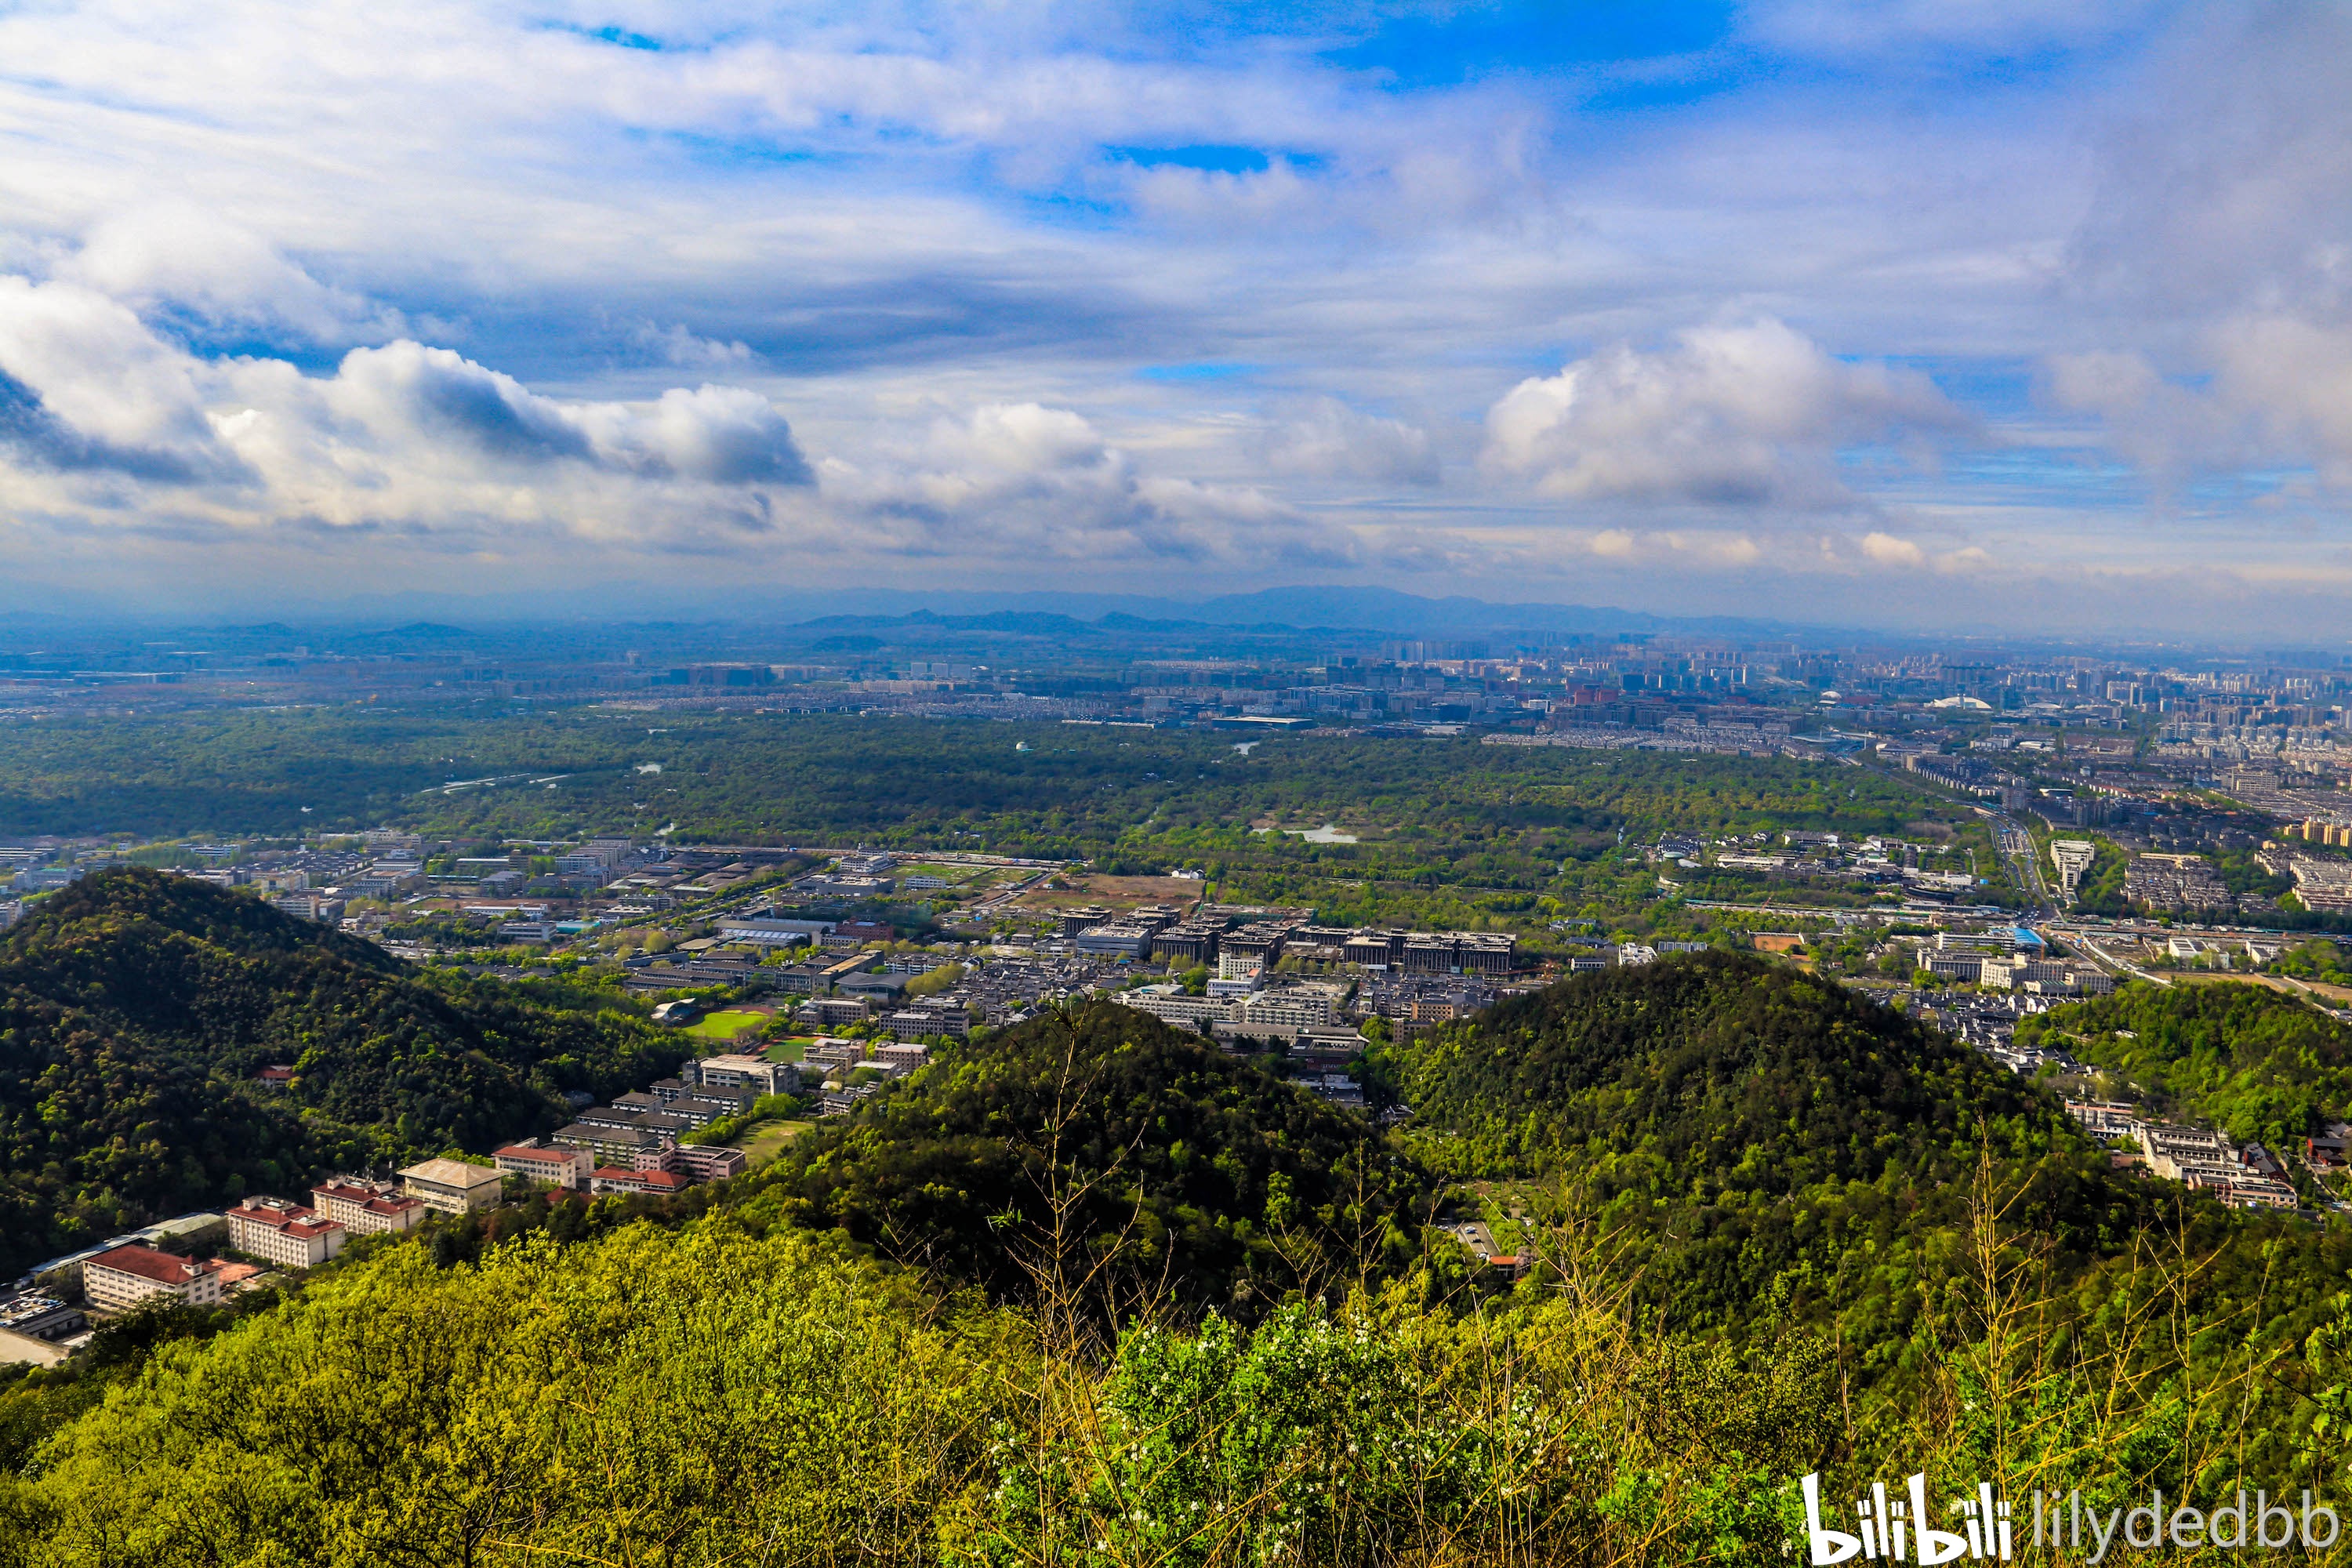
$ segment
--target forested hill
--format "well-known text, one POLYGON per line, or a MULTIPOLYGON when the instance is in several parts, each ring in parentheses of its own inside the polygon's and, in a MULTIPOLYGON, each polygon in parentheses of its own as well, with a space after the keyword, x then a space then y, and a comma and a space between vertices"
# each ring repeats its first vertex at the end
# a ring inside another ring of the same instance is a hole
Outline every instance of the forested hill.
POLYGON ((1456 1155, 1466 1169, 1487 1174, 1577 1170, 1606 1186, 1660 1184, 1705 1196, 1730 1189, 1780 1194, 1824 1181, 1873 1181, 1895 1167, 1947 1179, 1970 1158, 1983 1127, 2004 1153, 2078 1142, 2056 1102, 1973 1049, 1840 986, 1748 955, 1706 953, 1580 977, 1514 1000, 1402 1057, 1406 1097, 1424 1119, 1457 1135, 1456 1155))
POLYGON ((630 1015, 590 1001, 548 1003, 416 973, 367 943, 279 913, 257 900, 186 879, 128 868, 89 878, 44 900, 0 940, 0 1276, 37 1257, 159 1216, 257 1191, 294 1191, 324 1168, 488 1145, 559 1124, 563 1089, 612 1093, 676 1065, 656 1030, 630 1015), (273 1062, 298 1068, 290 1090, 260 1090, 253 1075, 273 1062))
POLYGON ((2125 985, 2111 995, 2063 1006, 2020 1021, 2020 1042, 2062 1044, 2084 1061, 2115 1071, 2184 1118, 2219 1125, 2236 1139, 2284 1147, 2352 1113, 2352 1030, 2296 998, 2252 983, 2125 985))
POLYGON ((1806 1321, 1839 1317, 1849 1340, 1875 1345, 1889 1365, 1918 1356, 1937 1331, 1933 1302, 1952 1268, 1951 1235, 1963 1226, 1986 1154, 2006 1219, 2046 1238, 2062 1272, 2089 1268, 2127 1247, 2162 1206, 2152 1184, 2117 1177, 2053 1100, 1966 1046, 1838 986, 1753 956, 1714 952, 1583 976, 1507 1003, 1381 1061, 1422 1121, 1412 1144, 1437 1166, 1472 1177, 1529 1178, 1595 1215, 1623 1248, 1615 1263, 1653 1307, 1681 1324, 1742 1334, 1764 1321, 1766 1302, 1806 1321))
POLYGON ((887 1255, 1019 1300, 1033 1294, 1033 1270, 1055 1257, 1057 1225, 1066 1278, 1082 1274, 1107 1258, 1127 1290, 1248 1316, 1301 1285, 1331 1286, 1411 1260, 1433 1208, 1430 1179, 1370 1124, 1132 1008, 1100 1000, 1066 1014, 1044 1016, 940 1061, 864 1114, 799 1139, 746 1208, 817 1229, 839 1228, 887 1255))

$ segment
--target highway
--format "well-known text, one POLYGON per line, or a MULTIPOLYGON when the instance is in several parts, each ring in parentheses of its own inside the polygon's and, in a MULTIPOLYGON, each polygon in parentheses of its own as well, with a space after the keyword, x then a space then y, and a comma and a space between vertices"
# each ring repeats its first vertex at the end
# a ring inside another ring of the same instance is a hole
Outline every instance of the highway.
POLYGON ((2025 914, 2029 921, 2041 921, 2056 918, 2057 904, 2042 876, 2038 855, 2031 833, 2004 814, 1979 806, 1991 826, 1996 847, 2013 883, 2034 902, 2025 914))

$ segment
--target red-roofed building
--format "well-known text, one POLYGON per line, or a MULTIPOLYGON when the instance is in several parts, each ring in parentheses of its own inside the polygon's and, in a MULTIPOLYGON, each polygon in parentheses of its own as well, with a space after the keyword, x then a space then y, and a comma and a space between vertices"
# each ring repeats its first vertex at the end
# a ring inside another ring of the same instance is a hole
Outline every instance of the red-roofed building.
POLYGON ((226 1214, 232 1249, 289 1268, 311 1268, 339 1254, 346 1237, 346 1226, 314 1211, 275 1197, 250 1197, 226 1214))
POLYGON ((573 1189, 587 1185, 594 1166, 591 1151, 569 1147, 547 1147, 533 1142, 499 1148, 493 1153, 494 1167, 503 1175, 515 1175, 536 1184, 573 1189))
POLYGON ((632 1170, 610 1166, 595 1168, 592 1176, 592 1190, 598 1194, 617 1192, 667 1195, 681 1192, 693 1184, 688 1177, 663 1170, 632 1170))
POLYGON ((125 1245, 89 1258, 83 1266, 83 1291, 90 1309, 102 1313, 125 1312, 153 1298, 172 1298, 194 1306, 216 1306, 222 1298, 217 1265, 174 1256, 139 1245, 125 1245))
POLYGON ((325 1217, 342 1225, 352 1234, 405 1232, 422 1224, 427 1211, 422 1200, 405 1194, 394 1184, 351 1176, 341 1176, 313 1187, 311 1194, 317 1210, 325 1217))
POLYGON ((289 1088, 296 1075, 294 1068, 287 1065, 272 1065, 262 1068, 256 1075, 256 1081, 262 1087, 277 1089, 289 1088))

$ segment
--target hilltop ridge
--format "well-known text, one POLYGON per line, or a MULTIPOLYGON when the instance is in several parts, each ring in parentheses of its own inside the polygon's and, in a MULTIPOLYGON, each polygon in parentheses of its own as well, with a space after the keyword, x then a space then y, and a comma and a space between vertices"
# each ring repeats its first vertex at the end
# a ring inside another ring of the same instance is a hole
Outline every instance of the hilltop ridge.
POLYGON ((367 1164, 456 1147, 480 1148, 559 1125, 567 1089, 604 1094, 641 1080, 674 1057, 650 1025, 593 1000, 526 999, 504 988, 423 974, 362 941, 286 915, 252 898, 188 879, 128 868, 91 876, 44 900, 0 940, 0 1273, 60 1247, 187 1207, 232 1201, 245 1192, 297 1189, 325 1165, 367 1164), (271 1063, 295 1067, 293 1085, 278 1092, 257 1089, 254 1075, 271 1063))

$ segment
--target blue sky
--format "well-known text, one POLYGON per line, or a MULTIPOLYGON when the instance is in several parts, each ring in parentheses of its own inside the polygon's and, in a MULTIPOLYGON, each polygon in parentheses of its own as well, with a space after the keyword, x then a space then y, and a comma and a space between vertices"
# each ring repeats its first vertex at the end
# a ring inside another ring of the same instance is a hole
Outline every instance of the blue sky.
POLYGON ((2337 6, 2133 3, 1075 5, 307 4, 60 4, 0 9, 0 578, 184 612, 415 588, 497 595, 632 582, 664 596, 853 583, 1200 593, 1324 582, 1892 626, 2342 635, 2352 465, 2352 26, 2337 6))

